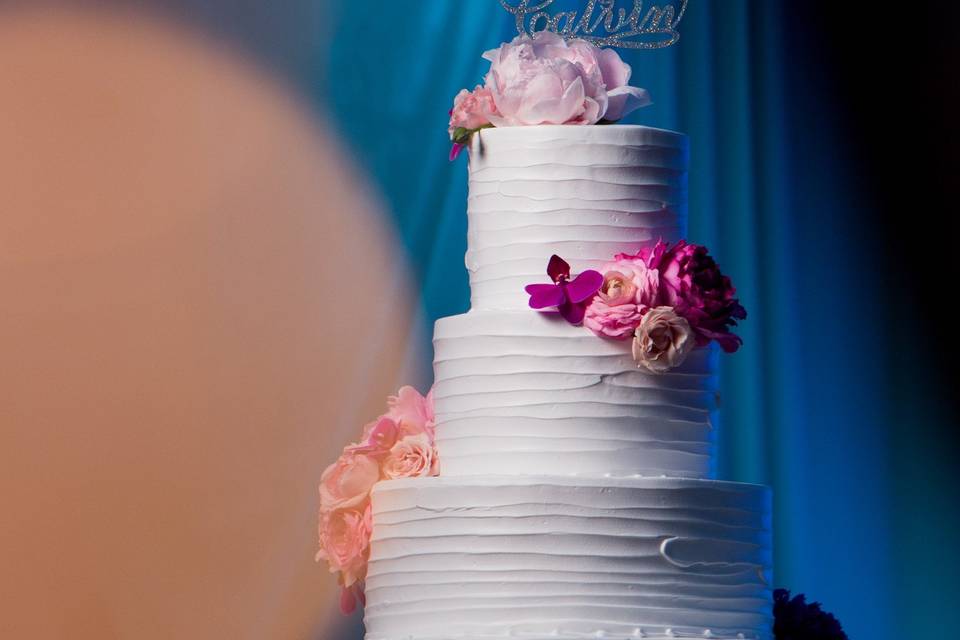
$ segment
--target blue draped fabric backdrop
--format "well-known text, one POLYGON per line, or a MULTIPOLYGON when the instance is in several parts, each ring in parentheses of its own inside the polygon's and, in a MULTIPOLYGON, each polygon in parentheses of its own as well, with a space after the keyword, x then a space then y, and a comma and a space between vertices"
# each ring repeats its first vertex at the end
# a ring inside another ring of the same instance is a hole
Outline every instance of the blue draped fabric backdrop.
MULTIPOLYGON (((922 423, 945 419, 919 398, 925 381, 900 374, 887 358, 889 317, 868 189, 860 180, 857 153, 803 49, 817 45, 792 31, 785 5, 772 0, 760 2, 692 0, 680 29, 680 44, 665 50, 621 52, 634 69, 632 84, 649 88, 655 104, 632 114, 626 121, 685 131, 691 140, 689 239, 708 245, 733 279, 750 314, 742 326, 743 350, 722 360, 722 422, 718 431, 718 478, 771 484, 774 488, 775 584, 806 593, 837 613, 852 637, 879 640, 930 635, 957 628, 960 617, 950 603, 960 563, 952 540, 959 528, 949 486, 956 478, 934 442, 922 441, 922 423)), ((516 34, 511 19, 495 0, 429 0, 365 3, 335 0, 327 17, 333 42, 314 96, 330 111, 348 144, 379 186, 421 283, 424 334, 429 337, 433 320, 469 309, 469 289, 463 258, 466 247, 466 161, 447 162, 446 113, 457 90, 480 82, 487 65, 479 54, 516 34)), ((419 337, 411 347, 429 353, 430 344, 419 337)), ((422 371, 420 385, 429 384, 430 371, 422 371)))

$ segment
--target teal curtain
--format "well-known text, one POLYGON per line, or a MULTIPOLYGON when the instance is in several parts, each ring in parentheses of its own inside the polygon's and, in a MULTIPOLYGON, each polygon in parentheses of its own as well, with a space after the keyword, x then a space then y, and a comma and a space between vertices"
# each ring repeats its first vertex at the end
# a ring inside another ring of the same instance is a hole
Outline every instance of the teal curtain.
MULTIPOLYGON (((622 52, 635 71, 632 83, 649 89, 655 104, 632 114, 626 121, 684 131, 691 139, 689 239, 708 245, 734 280, 750 315, 742 327, 745 348, 722 361, 722 423, 719 428, 719 478, 772 484, 775 492, 776 585, 807 593, 839 616, 852 638, 883 640, 936 635, 957 628, 960 615, 950 604, 960 566, 954 540, 959 527, 952 497, 956 474, 935 442, 923 442, 923 423, 945 419, 922 400, 923 379, 905 377, 889 363, 890 302, 882 288, 870 204, 859 176, 857 153, 807 51, 817 48, 815 36, 798 32, 789 15, 789 3, 691 0, 677 45, 665 50, 622 52)), ((479 83, 487 65, 479 54, 516 34, 512 21, 495 0, 406 0, 370 3, 334 0, 328 17, 332 40, 316 92, 357 157, 379 187, 420 282, 426 335, 438 317, 467 311, 469 294, 463 258, 466 247, 466 161, 448 162, 447 111, 457 90, 479 83)))

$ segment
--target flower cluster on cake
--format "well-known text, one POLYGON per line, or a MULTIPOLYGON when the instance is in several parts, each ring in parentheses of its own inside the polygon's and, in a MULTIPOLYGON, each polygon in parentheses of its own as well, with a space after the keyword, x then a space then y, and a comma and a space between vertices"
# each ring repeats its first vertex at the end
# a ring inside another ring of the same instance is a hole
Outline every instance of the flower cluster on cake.
POLYGON ((342 592, 341 609, 347 614, 354 609, 357 601, 363 602, 363 582, 366 575, 372 526, 370 493, 375 483, 381 480, 411 477, 436 476, 439 472, 439 460, 434 443, 434 418, 432 393, 422 396, 413 387, 405 386, 388 399, 388 411, 365 426, 360 441, 344 448, 340 457, 324 471, 320 481, 319 544, 316 560, 327 560, 331 573, 337 573, 342 592))
POLYGON ((533 36, 522 34, 497 48, 484 53, 483 57, 491 63, 482 85, 478 85, 471 91, 464 89, 455 97, 448 128, 452 142, 451 159, 455 159, 474 133, 486 127, 523 126, 547 124, 587 125, 616 122, 636 109, 651 103, 648 91, 628 85, 632 71, 614 49, 601 49, 583 39, 566 39, 551 31, 540 31, 533 36))
POLYGON ((728 276, 724 275, 705 247, 681 240, 673 245, 659 241, 653 247, 641 248, 635 255, 619 254, 600 271, 586 270, 571 280, 570 266, 559 256, 553 255, 546 270, 554 284, 531 284, 526 287, 530 307, 536 309, 554 308, 571 324, 582 324, 599 336, 619 340, 632 340, 632 354, 638 365, 656 373, 663 373, 681 364, 695 345, 702 347, 715 340, 725 352, 732 353, 740 347, 743 341, 729 330, 747 316, 735 295, 736 291, 728 276))

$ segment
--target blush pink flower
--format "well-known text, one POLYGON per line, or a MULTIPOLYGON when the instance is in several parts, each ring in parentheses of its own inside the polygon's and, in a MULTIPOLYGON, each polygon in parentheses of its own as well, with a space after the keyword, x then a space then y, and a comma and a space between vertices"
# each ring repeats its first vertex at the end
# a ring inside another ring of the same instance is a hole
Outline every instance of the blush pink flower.
POLYGON ((363 454, 377 459, 387 454, 394 444, 400 433, 400 428, 396 422, 387 416, 382 416, 377 420, 366 425, 361 443, 349 446, 344 449, 345 453, 363 454))
POLYGON ((633 303, 614 305, 609 305, 605 303, 597 296, 586 308, 584 320, 584 325, 595 333, 599 335, 617 339, 627 339, 633 336, 634 332, 641 322, 642 316, 641 312, 637 305, 633 303))
POLYGON ((322 512, 355 508, 366 500, 372 487, 380 478, 380 465, 371 457, 357 453, 345 452, 340 458, 326 469, 321 478, 319 489, 322 512))
POLYGON ((485 52, 483 57, 492 63, 484 83, 491 91, 498 113, 490 116, 490 122, 496 126, 551 124, 594 124, 603 119, 619 119, 634 109, 649 103, 649 96, 645 90, 625 85, 630 76, 630 69, 612 49, 604 52, 588 42, 578 39, 566 41, 554 32, 540 31, 533 37, 523 34, 493 50, 485 52), (611 95, 615 108, 610 109, 611 95))
POLYGON ((338 573, 341 586, 341 609, 347 615, 364 602, 364 580, 366 575, 372 526, 371 492, 375 483, 382 479, 438 474, 439 463, 434 444, 434 429, 435 419, 432 390, 424 397, 411 387, 405 386, 388 399, 388 412, 365 426, 361 443, 347 446, 338 460, 324 471, 320 483, 319 550, 315 558, 328 560, 331 572, 338 573))
POLYGON ((607 94, 608 104, 604 119, 611 122, 618 121, 636 109, 651 104, 650 96, 646 90, 628 85, 632 72, 631 66, 622 60, 615 50, 608 48, 598 50, 597 57, 607 94))
POLYGON ((405 436, 396 443, 383 463, 383 473, 386 478, 393 479, 412 477, 434 476, 438 474, 438 457, 430 437, 424 433, 405 436))
POLYGON ((351 587, 365 578, 369 553, 369 546, 372 529, 372 512, 369 500, 357 509, 337 510, 325 515, 320 521, 319 530, 319 541, 320 549, 317 554, 316 560, 326 559, 331 572, 341 572, 340 580, 342 587, 351 587))
POLYGON ((490 116, 498 114, 491 90, 487 87, 478 85, 473 91, 461 90, 454 99, 454 105, 451 111, 448 131, 452 140, 457 129, 475 130, 490 124, 490 116))
POLYGON ((627 339, 633 336, 635 329, 639 326, 642 316, 649 308, 656 297, 657 285, 656 273, 651 273, 643 262, 636 258, 620 255, 617 260, 604 266, 604 281, 596 295, 587 307, 583 324, 599 335, 617 339, 627 339))
POLYGON ((432 441, 434 436, 435 418, 433 403, 433 393, 432 388, 425 397, 420 395, 418 391, 409 385, 400 388, 396 396, 389 397, 387 417, 397 422, 399 426, 400 433, 407 435, 426 433, 432 441))

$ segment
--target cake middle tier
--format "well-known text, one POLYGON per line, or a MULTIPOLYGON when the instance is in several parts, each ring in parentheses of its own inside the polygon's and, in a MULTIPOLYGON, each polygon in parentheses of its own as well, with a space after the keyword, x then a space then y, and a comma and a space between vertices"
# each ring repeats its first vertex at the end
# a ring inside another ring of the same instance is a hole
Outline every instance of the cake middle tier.
POLYGON ((584 327, 570 325, 554 314, 526 311, 475 311, 438 320, 434 331, 434 398, 437 426, 437 445, 444 477, 484 474, 541 475, 712 477, 713 423, 717 406, 716 349, 695 349, 680 367, 659 375, 638 367, 631 354, 631 342, 601 338, 584 327))

